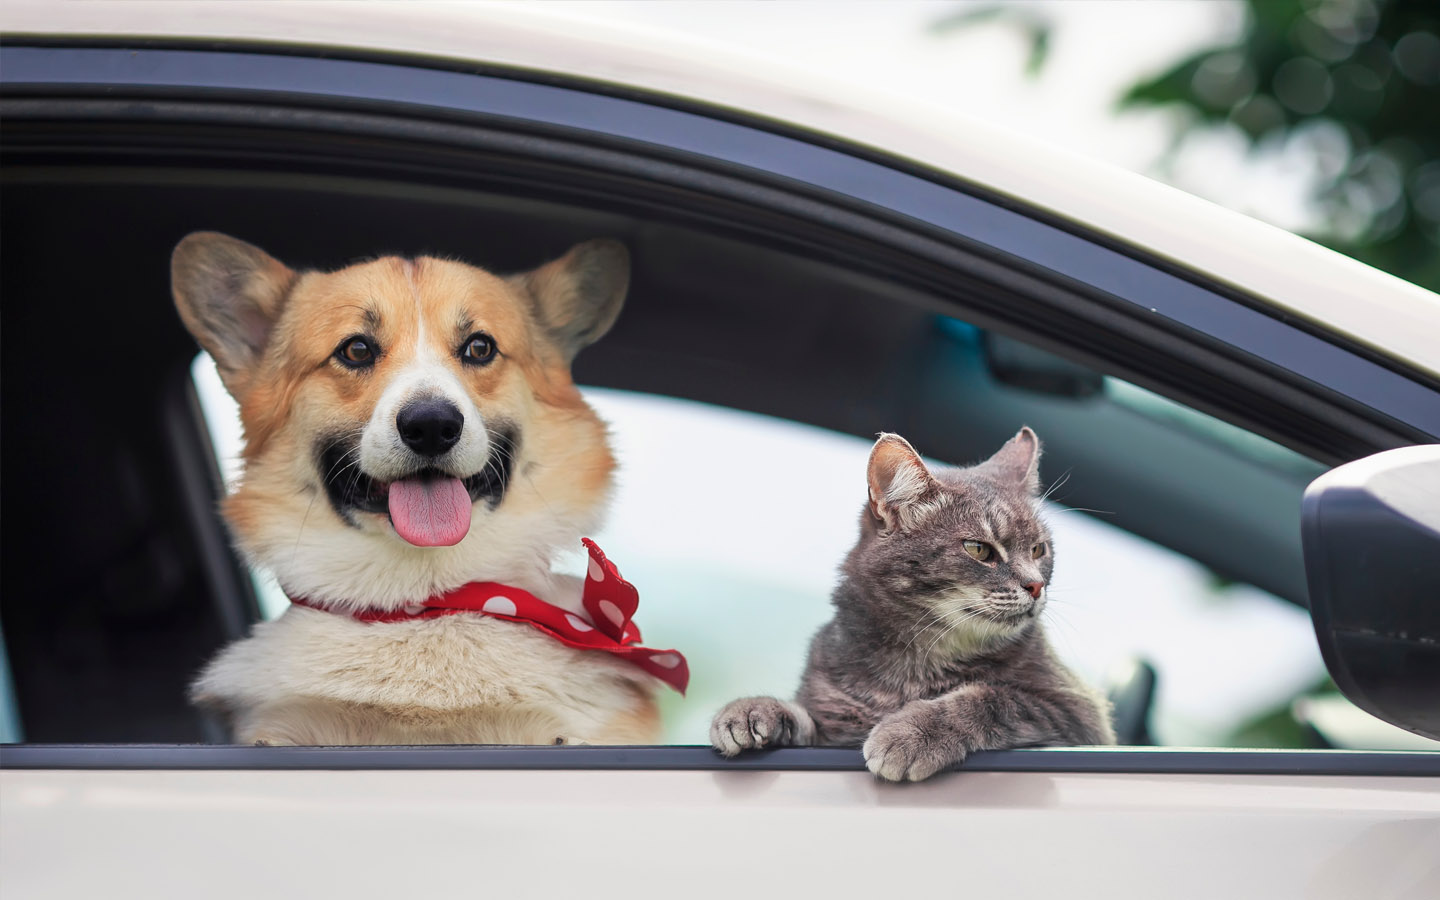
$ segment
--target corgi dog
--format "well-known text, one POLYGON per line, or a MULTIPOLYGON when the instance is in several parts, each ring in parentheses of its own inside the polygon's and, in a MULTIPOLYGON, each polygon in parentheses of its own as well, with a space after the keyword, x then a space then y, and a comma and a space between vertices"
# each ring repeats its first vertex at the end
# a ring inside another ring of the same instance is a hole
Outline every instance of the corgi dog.
POLYGON ((185 236, 172 253, 172 288, 180 318, 215 362, 226 389, 238 401, 244 432, 243 479, 222 504, 234 540, 250 564, 271 571, 295 605, 220 651, 192 685, 192 700, 228 715, 237 741, 263 744, 654 743, 659 731, 655 676, 615 655, 577 648, 515 621, 474 614, 376 621, 471 583, 504 585, 532 595, 589 632, 581 578, 552 572, 551 560, 600 525, 615 467, 605 425, 577 391, 570 370, 576 353, 609 331, 623 305, 629 279, 629 254, 617 241, 588 241, 532 271, 504 277, 448 259, 383 257, 331 272, 295 271, 254 246, 216 232, 185 236))

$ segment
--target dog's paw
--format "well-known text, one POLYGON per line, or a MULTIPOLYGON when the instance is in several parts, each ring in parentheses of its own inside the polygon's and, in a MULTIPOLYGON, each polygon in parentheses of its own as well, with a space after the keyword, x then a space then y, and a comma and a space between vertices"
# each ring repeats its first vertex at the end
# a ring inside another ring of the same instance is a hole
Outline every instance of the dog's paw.
POLYGON ((937 721, 933 711, 923 706, 913 705, 883 718, 874 728, 861 749, 868 769, 879 778, 891 782, 924 780, 952 765, 963 762, 967 754, 964 742, 941 722, 937 721))
POLYGON ((735 756, 742 751, 758 749, 809 744, 811 737, 810 717, 803 709, 792 703, 769 697, 749 697, 732 701, 715 716, 710 731, 711 742, 715 749, 727 757, 735 756))

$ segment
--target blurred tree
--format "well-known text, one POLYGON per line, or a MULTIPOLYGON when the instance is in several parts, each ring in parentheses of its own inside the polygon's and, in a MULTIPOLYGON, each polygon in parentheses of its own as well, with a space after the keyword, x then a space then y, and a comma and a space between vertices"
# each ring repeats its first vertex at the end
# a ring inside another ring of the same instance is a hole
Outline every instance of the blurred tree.
MULTIPOLYGON (((1119 100, 1121 108, 1168 107, 1186 111, 1171 151, 1172 158, 1188 137, 1204 129, 1233 127, 1246 137, 1252 152, 1284 149, 1306 151, 1315 164, 1313 198, 1320 212, 1321 226, 1308 237, 1432 290, 1440 291, 1440 3, 1435 0, 1242 0, 1248 21, 1238 42, 1206 49, 1129 89, 1119 100)), ((1043 67, 1052 29, 1041 7, 991 5, 969 8, 934 23, 937 31, 988 20, 1009 22, 1027 36, 1031 49, 1026 71, 1037 72, 1043 67)))

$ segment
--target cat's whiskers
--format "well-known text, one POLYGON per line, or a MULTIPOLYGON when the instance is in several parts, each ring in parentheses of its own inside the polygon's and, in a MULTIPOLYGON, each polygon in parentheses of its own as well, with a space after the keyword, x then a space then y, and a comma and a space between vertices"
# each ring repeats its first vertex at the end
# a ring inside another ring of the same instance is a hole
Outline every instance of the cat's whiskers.
POLYGON ((1062 659, 1076 660, 1085 659, 1085 654, 1077 651, 1077 646, 1084 643, 1079 633, 1081 629, 1072 622, 1062 616, 1058 616, 1048 620, 1046 624, 1047 632, 1061 643, 1066 652, 1061 654, 1062 659))
POLYGON ((945 611, 938 611, 932 610, 928 623, 918 630, 905 644, 902 648, 900 656, 903 656, 920 636, 924 634, 932 628, 945 623, 948 617, 949 613, 945 611))
POLYGON ((921 655, 928 658, 938 644, 952 635, 967 621, 977 617, 980 613, 972 613, 952 622, 949 627, 940 633, 925 649, 921 655))
POLYGON ((900 653, 894 657, 893 668, 906 669, 918 658, 923 659, 928 658, 933 648, 967 621, 978 616, 981 612, 967 608, 976 600, 966 597, 947 597, 943 594, 932 599, 930 611, 920 621, 924 624, 907 640, 900 653), (914 655, 907 653, 917 640, 938 626, 944 626, 922 653, 914 655), (956 619, 956 613, 966 614, 956 619))
POLYGON ((984 627, 978 628, 966 628, 967 632, 972 633, 971 647, 962 649, 979 649, 991 643, 992 639, 1004 633, 989 617, 983 607, 964 611, 966 615, 948 619, 949 627, 933 640, 921 655, 928 658, 940 641, 954 634, 963 626, 970 622, 979 619, 984 627))
POLYGON ((1057 509, 1061 512, 1072 512, 1089 513, 1099 515, 1114 515, 1114 511, 1107 511, 1095 509, 1059 505, 1057 502, 1057 509))
POLYGON ((1040 498, 1040 502, 1043 503, 1047 500, 1061 487, 1067 482, 1071 474, 1071 470, 1067 469, 1058 480, 1051 485, 1040 498))
POLYGON ((956 626, 952 625, 951 627, 944 630, 927 646, 922 656, 929 657, 930 653, 939 642, 941 640, 946 638, 955 631, 956 626))
MULTIPOLYGON (((1048 616, 1045 623, 1050 634, 1064 641, 1070 653, 1066 654, 1071 658, 1076 658, 1075 646, 1071 639, 1076 635, 1077 630, 1076 626, 1057 611, 1055 614, 1048 616), (1052 626, 1063 626, 1063 628, 1048 628, 1052 626)), ((1047 607, 1045 614, 1051 613, 1051 608, 1047 607)))

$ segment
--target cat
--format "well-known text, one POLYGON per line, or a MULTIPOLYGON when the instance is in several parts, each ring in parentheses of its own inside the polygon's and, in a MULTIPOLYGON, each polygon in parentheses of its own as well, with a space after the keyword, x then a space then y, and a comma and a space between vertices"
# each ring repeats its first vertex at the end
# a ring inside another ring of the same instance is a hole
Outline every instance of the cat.
POLYGON ((929 470, 905 438, 882 433, 869 456, 869 500, 861 513, 860 538, 841 566, 841 579, 833 595, 834 617, 815 634, 795 702, 753 696, 728 703, 714 718, 709 736, 715 748, 728 757, 750 749, 808 745, 861 747, 868 769, 884 781, 922 780, 961 762, 973 751, 1043 745, 1095 745, 1115 743, 1107 702, 1066 668, 1050 648, 1040 622, 1055 558, 1050 533, 1040 516, 1039 438, 1026 426, 989 459, 970 468, 929 470))

